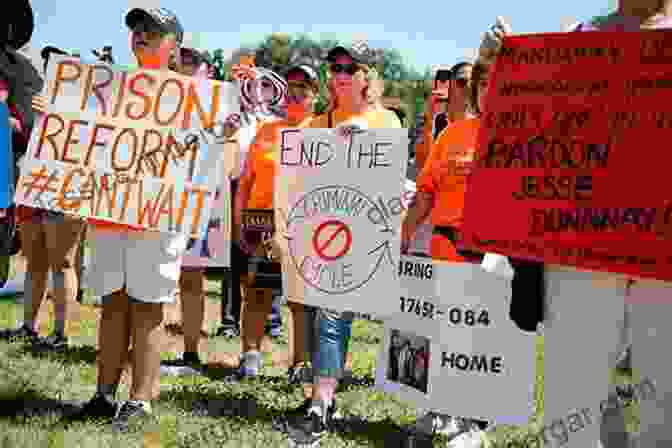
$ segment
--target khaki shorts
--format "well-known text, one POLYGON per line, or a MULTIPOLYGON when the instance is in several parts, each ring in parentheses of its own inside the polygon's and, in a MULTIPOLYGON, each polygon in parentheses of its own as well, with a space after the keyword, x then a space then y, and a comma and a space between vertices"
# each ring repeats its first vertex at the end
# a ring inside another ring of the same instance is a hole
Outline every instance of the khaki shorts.
POLYGON ((50 216, 39 220, 32 220, 21 223, 21 234, 22 252, 26 258, 32 270, 43 272, 50 270, 59 271, 69 268, 79 268, 76 263, 77 256, 87 223, 85 219, 69 215, 50 216))

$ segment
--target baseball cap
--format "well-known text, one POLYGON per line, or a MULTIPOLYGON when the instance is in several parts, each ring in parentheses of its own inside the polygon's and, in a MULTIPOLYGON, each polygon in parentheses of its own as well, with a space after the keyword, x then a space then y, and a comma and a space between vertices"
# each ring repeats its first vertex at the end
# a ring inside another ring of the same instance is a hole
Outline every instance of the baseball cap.
POLYGON ((454 65, 451 69, 453 79, 457 80, 461 79, 470 80, 472 71, 473 67, 473 64, 468 62, 462 62, 454 65))
POLYGON ((337 56, 344 54, 349 55, 356 64, 369 65, 373 63, 373 59, 372 52, 367 43, 362 41, 360 41, 352 44, 351 46, 347 48, 343 46, 337 46, 331 49, 328 53, 326 59, 329 62, 335 62, 337 56))
POLYGON ((133 29, 137 24, 148 20, 158 26, 163 32, 175 34, 178 44, 182 43, 184 34, 184 30, 177 17, 173 12, 165 8, 153 8, 149 9, 135 8, 127 13, 125 21, 128 28, 133 29))

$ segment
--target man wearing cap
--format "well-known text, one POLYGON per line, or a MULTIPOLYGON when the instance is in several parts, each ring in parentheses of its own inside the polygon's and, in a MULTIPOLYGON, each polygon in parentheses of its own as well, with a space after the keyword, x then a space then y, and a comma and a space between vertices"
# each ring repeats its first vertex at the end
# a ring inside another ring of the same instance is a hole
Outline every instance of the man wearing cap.
MULTIPOLYGON (((233 218, 234 232, 240 241, 244 238, 241 231, 243 209, 257 209, 273 210, 274 181, 278 163, 282 128, 304 128, 310 124, 315 100, 320 89, 316 70, 308 65, 297 65, 290 68, 286 75, 288 84, 287 119, 268 121, 261 126, 250 148, 235 197, 233 218)), ((261 348, 266 317, 271 311, 273 299, 272 289, 249 285, 245 289, 241 319, 242 339, 242 352, 240 362, 240 377, 255 377, 262 366, 261 348)), ((293 317, 292 335, 294 367, 298 368, 307 362, 307 350, 305 346, 307 328, 312 320, 306 315, 303 306, 289 302, 293 317)), ((279 252, 272 239, 268 243, 271 261, 278 263, 279 252)))
MULTIPOLYGON (((112 420, 114 429, 125 431, 134 420, 142 421, 151 415, 150 401, 159 395, 160 339, 164 303, 173 303, 177 289, 182 255, 186 249, 187 239, 186 235, 151 232, 139 227, 91 219, 90 238, 94 247, 88 285, 102 299, 103 307, 100 325, 97 391, 93 398, 68 419, 77 420, 92 418, 112 420), (134 345, 129 359, 132 370, 132 381, 129 400, 117 409, 115 396, 129 353, 130 340, 134 345)), ((176 16, 167 9, 143 9, 135 8, 126 15, 126 24, 131 32, 131 48, 141 68, 167 70, 172 58, 179 58, 179 46, 182 41, 183 29, 176 16)))

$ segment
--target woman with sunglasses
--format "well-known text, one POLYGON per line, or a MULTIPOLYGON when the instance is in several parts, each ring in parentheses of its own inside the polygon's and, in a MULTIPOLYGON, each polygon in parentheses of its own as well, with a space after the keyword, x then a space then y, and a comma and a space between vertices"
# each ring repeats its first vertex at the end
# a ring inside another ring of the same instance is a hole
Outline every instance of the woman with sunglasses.
MULTIPOLYGON (((245 166, 240 179, 234 202, 233 226, 238 239, 242 238, 241 226, 243 209, 273 210, 273 200, 275 176, 279 154, 276 150, 280 146, 282 130, 286 128, 306 128, 313 118, 313 108, 319 89, 318 77, 314 69, 306 65, 296 65, 287 72, 287 118, 268 121, 261 126, 249 150, 245 166)), ((259 288, 247 287, 244 294, 241 318, 242 340, 242 349, 239 372, 241 378, 257 376, 262 366, 262 358, 261 351, 266 319, 271 310, 273 302, 273 290, 268 288, 259 288)), ((293 357, 294 364, 290 372, 307 363, 305 345, 305 331, 307 324, 311 319, 303 315, 304 311, 302 305, 290 302, 289 306, 293 316, 293 357)), ((279 260, 279 249, 275 247, 272 239, 267 244, 271 261, 276 264, 279 260)), ((258 248, 263 251, 263 247, 258 248)))
MULTIPOLYGON (((299 408, 299 412, 288 419, 286 428, 289 433, 290 441, 299 446, 316 446, 331 423, 336 411, 334 396, 338 381, 342 377, 352 324, 352 313, 341 313, 318 308, 316 319, 316 339, 312 362, 314 379, 312 399, 299 408)), ((370 97, 371 88, 379 79, 375 69, 367 65, 369 61, 366 52, 359 48, 346 49, 340 46, 328 51, 327 60, 330 64, 328 86, 331 102, 328 111, 312 120, 309 127, 321 129, 343 127, 376 128, 401 128, 400 123, 394 112, 371 107, 378 101, 370 97)))

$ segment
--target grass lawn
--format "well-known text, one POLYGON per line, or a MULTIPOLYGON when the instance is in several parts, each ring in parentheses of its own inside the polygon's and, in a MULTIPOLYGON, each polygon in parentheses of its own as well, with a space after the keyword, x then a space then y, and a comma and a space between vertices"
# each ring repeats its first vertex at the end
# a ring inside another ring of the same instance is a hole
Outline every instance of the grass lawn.
MULTIPOLYGON (((71 402, 88 400, 95 393, 96 371, 96 334, 100 309, 92 305, 83 305, 79 311, 79 325, 71 325, 71 348, 64 354, 34 355, 26 347, 0 342, 0 448, 9 447, 184 447, 258 447, 271 448, 288 446, 286 436, 272 428, 272 418, 284 410, 299 405, 303 398, 301 389, 288 386, 286 379, 286 333, 274 351, 273 364, 265 368, 260 379, 234 384, 219 381, 220 375, 234 365, 239 349, 239 340, 211 337, 203 342, 201 351, 210 363, 209 377, 187 378, 162 378, 160 399, 153 405, 159 419, 158 424, 141 432, 120 435, 112 433, 107 427, 93 424, 82 424, 65 429, 57 425, 60 410, 71 402)), ((390 395, 371 391, 366 385, 349 386, 337 395, 341 409, 352 421, 347 431, 329 434, 322 443, 321 447, 396 447, 403 427, 415 421, 415 409, 390 395)), ((382 335, 382 325, 360 320, 353 325, 353 368, 355 376, 372 382, 377 353, 382 335)), ((504 447, 511 438, 523 439, 528 432, 536 432, 543 424, 543 338, 539 336, 537 389, 538 409, 530 424, 521 428, 501 426, 494 428, 492 448, 504 447)), ((14 326, 22 307, 12 298, 0 298, 0 328, 14 326)), ((208 328, 213 331, 219 323, 218 283, 208 282, 208 328)), ((172 358, 181 347, 181 338, 166 332, 164 358, 172 358)), ((41 312, 42 335, 50 331, 53 310, 50 302, 41 312)), ((638 430, 637 405, 627 408, 631 430, 638 430)), ((126 375, 120 389, 120 399, 128 398, 128 379, 126 375)), ((625 383, 633 380, 615 374, 614 381, 625 383)), ((446 445, 442 438, 434 437, 433 447, 446 445)))

